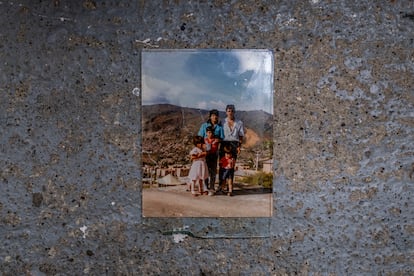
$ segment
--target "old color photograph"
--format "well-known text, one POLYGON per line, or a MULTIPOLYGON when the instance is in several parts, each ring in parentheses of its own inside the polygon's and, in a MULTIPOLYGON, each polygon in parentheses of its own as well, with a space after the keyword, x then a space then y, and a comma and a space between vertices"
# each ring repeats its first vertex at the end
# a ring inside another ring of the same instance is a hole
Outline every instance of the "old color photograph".
POLYGON ((273 117, 273 56, 270 50, 186 50, 143 50, 142 55, 142 208, 144 217, 270 217, 272 213, 273 153, 272 125, 273 117))

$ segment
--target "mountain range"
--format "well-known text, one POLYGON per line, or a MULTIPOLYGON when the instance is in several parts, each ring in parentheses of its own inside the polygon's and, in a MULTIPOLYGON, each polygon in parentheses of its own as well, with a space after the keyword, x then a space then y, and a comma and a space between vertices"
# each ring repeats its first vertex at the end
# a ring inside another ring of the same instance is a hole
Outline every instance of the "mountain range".
MULTIPOLYGON (((208 120, 209 110, 176 106, 169 104, 158 104, 154 105, 144 105, 142 108, 142 144, 143 152, 142 159, 144 165, 156 165, 161 166, 185 164, 189 164, 188 153, 194 146, 192 143, 192 137, 197 134, 201 124, 208 120)), ((272 139, 272 128, 273 116, 263 111, 236 111, 235 117, 243 122, 246 131, 243 145, 244 151, 240 156, 239 160, 244 156, 245 159, 252 159, 257 151, 266 152, 271 155, 271 149, 269 149, 272 139)), ((225 111, 219 112, 220 121, 225 119, 225 111)))

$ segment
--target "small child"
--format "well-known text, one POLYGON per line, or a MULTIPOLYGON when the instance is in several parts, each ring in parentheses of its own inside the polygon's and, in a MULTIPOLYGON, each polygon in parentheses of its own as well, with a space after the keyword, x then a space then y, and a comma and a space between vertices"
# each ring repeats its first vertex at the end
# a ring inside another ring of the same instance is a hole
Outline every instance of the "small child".
POLYGON ((204 149, 204 141, 203 137, 199 136, 193 136, 193 143, 195 147, 190 151, 191 161, 192 159, 192 164, 189 173, 189 178, 191 182, 191 191, 194 197, 198 195, 195 191, 195 187, 198 181, 198 189, 200 195, 204 194, 203 188, 204 182, 208 177, 208 170, 206 162, 206 152, 204 149))
POLYGON ((212 126, 210 126, 206 128, 206 132, 207 136, 204 140, 206 145, 206 149, 207 153, 206 157, 206 161, 208 169, 209 176, 205 181, 206 187, 208 190, 208 195, 212 196, 213 194, 214 196, 214 188, 216 177, 217 171, 218 151, 219 143, 219 139, 217 136, 213 135, 213 131, 211 127, 212 126))
POLYGON ((224 148, 225 155, 220 159, 219 163, 220 167, 219 174, 220 178, 219 180, 220 182, 219 191, 223 189, 223 186, 227 184, 228 188, 227 190, 227 194, 228 196, 232 196, 233 188, 233 183, 234 171, 235 161, 232 155, 232 150, 231 146, 227 145, 224 148))

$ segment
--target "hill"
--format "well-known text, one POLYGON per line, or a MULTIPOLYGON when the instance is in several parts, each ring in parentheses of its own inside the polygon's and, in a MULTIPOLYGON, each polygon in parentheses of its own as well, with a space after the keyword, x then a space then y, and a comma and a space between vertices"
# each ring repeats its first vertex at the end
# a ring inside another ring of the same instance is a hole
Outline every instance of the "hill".
MULTIPOLYGON (((164 166, 174 164, 189 164, 188 153, 192 147, 192 137, 197 134, 201 124, 208 120, 209 110, 182 107, 168 104, 159 104, 155 105, 146 105, 142 107, 142 131, 143 163, 150 165, 159 165, 164 166)), ((272 139, 272 115, 262 111, 236 111, 236 117, 243 121, 246 131, 244 146, 246 152, 245 159, 250 159, 252 154, 247 152, 265 151, 269 151, 269 148, 265 149, 262 147, 269 147, 272 139), (265 142, 267 146, 263 146, 265 142)), ((224 120, 225 116, 225 112, 219 112, 220 119, 224 120)))

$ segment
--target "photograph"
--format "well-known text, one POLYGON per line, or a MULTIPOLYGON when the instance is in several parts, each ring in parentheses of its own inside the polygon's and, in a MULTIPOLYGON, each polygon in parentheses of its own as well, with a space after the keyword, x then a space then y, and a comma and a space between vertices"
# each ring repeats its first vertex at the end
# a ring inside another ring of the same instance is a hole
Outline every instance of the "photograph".
POLYGON ((142 51, 141 67, 142 137, 142 217, 272 217, 273 175, 273 68, 274 64, 272 51, 265 49, 150 49, 142 51))

